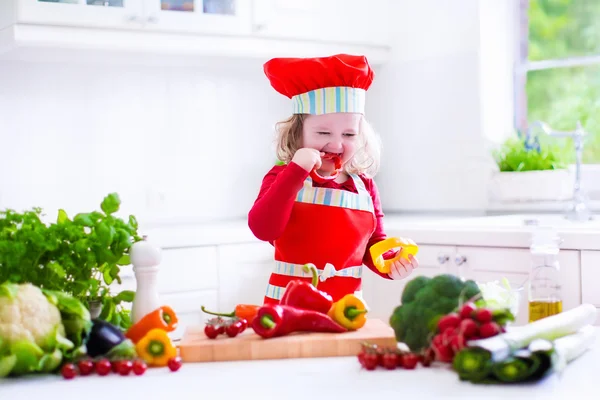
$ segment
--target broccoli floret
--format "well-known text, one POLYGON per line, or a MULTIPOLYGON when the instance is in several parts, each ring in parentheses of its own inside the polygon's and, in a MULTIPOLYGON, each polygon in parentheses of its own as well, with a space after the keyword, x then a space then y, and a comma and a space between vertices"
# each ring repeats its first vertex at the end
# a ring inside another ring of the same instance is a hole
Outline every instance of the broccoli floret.
POLYGON ((423 276, 418 276, 407 283, 404 288, 401 298, 401 303, 403 304, 407 303, 412 302, 415 296, 423 287, 427 285, 431 278, 423 276))
POLYGON ((432 278, 418 277, 407 283, 401 297, 402 303, 394 309, 389 321, 390 325, 394 330, 397 341, 404 343, 414 352, 418 352, 428 346, 429 340, 434 331, 437 320, 442 316, 456 310, 460 302, 464 302, 481 293, 477 285, 473 280, 463 281, 452 274, 442 274, 432 278))

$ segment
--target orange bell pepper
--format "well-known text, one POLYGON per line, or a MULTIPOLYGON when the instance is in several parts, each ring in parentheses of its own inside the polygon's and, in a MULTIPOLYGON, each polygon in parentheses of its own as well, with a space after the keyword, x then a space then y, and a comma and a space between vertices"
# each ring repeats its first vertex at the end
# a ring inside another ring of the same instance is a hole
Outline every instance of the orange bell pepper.
POLYGON ((173 332, 177 327, 178 323, 178 319, 175 312, 171 307, 164 305, 146 315, 140 320, 129 328, 124 335, 134 343, 136 343, 142 339, 151 329, 160 329, 167 332, 173 332))

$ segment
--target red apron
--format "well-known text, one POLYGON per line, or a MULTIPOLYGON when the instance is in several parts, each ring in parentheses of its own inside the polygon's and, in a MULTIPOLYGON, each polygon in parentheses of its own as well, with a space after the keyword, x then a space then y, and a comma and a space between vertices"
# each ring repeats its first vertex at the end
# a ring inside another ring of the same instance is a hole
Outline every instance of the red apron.
POLYGON ((293 280, 311 281, 311 274, 302 272, 302 266, 310 262, 317 267, 320 277, 318 289, 329 293, 335 302, 347 294, 354 293, 361 289, 361 283, 363 259, 368 242, 376 226, 372 199, 360 177, 353 174, 349 176, 353 180, 358 193, 350 192, 346 190, 314 187, 309 176, 305 181, 303 187, 298 193, 287 225, 281 236, 274 241, 275 253, 275 269, 270 277, 264 303, 278 303, 288 283, 293 280))

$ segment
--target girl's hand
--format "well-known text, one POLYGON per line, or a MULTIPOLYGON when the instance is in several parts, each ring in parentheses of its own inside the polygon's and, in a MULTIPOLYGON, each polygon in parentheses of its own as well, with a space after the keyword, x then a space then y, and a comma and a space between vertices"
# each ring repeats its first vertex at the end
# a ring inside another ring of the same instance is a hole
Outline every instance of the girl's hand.
POLYGON ((322 164, 321 156, 325 154, 311 148, 299 148, 295 153, 291 161, 294 162, 300 166, 304 169, 309 172, 315 169, 319 169, 322 164))
POLYGON ((389 277, 394 280, 398 280, 407 278, 419 264, 418 260, 413 256, 409 254, 408 259, 402 258, 392 263, 391 270, 388 274, 389 277))

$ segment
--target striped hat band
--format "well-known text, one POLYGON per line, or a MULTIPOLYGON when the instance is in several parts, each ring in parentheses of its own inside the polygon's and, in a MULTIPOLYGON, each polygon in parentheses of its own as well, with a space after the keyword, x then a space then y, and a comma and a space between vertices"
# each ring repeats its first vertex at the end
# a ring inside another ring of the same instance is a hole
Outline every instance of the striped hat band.
POLYGON ((357 113, 364 114, 366 92, 364 89, 348 87, 327 87, 300 94, 292 97, 293 109, 293 114, 309 114, 318 115, 330 113, 357 113))

